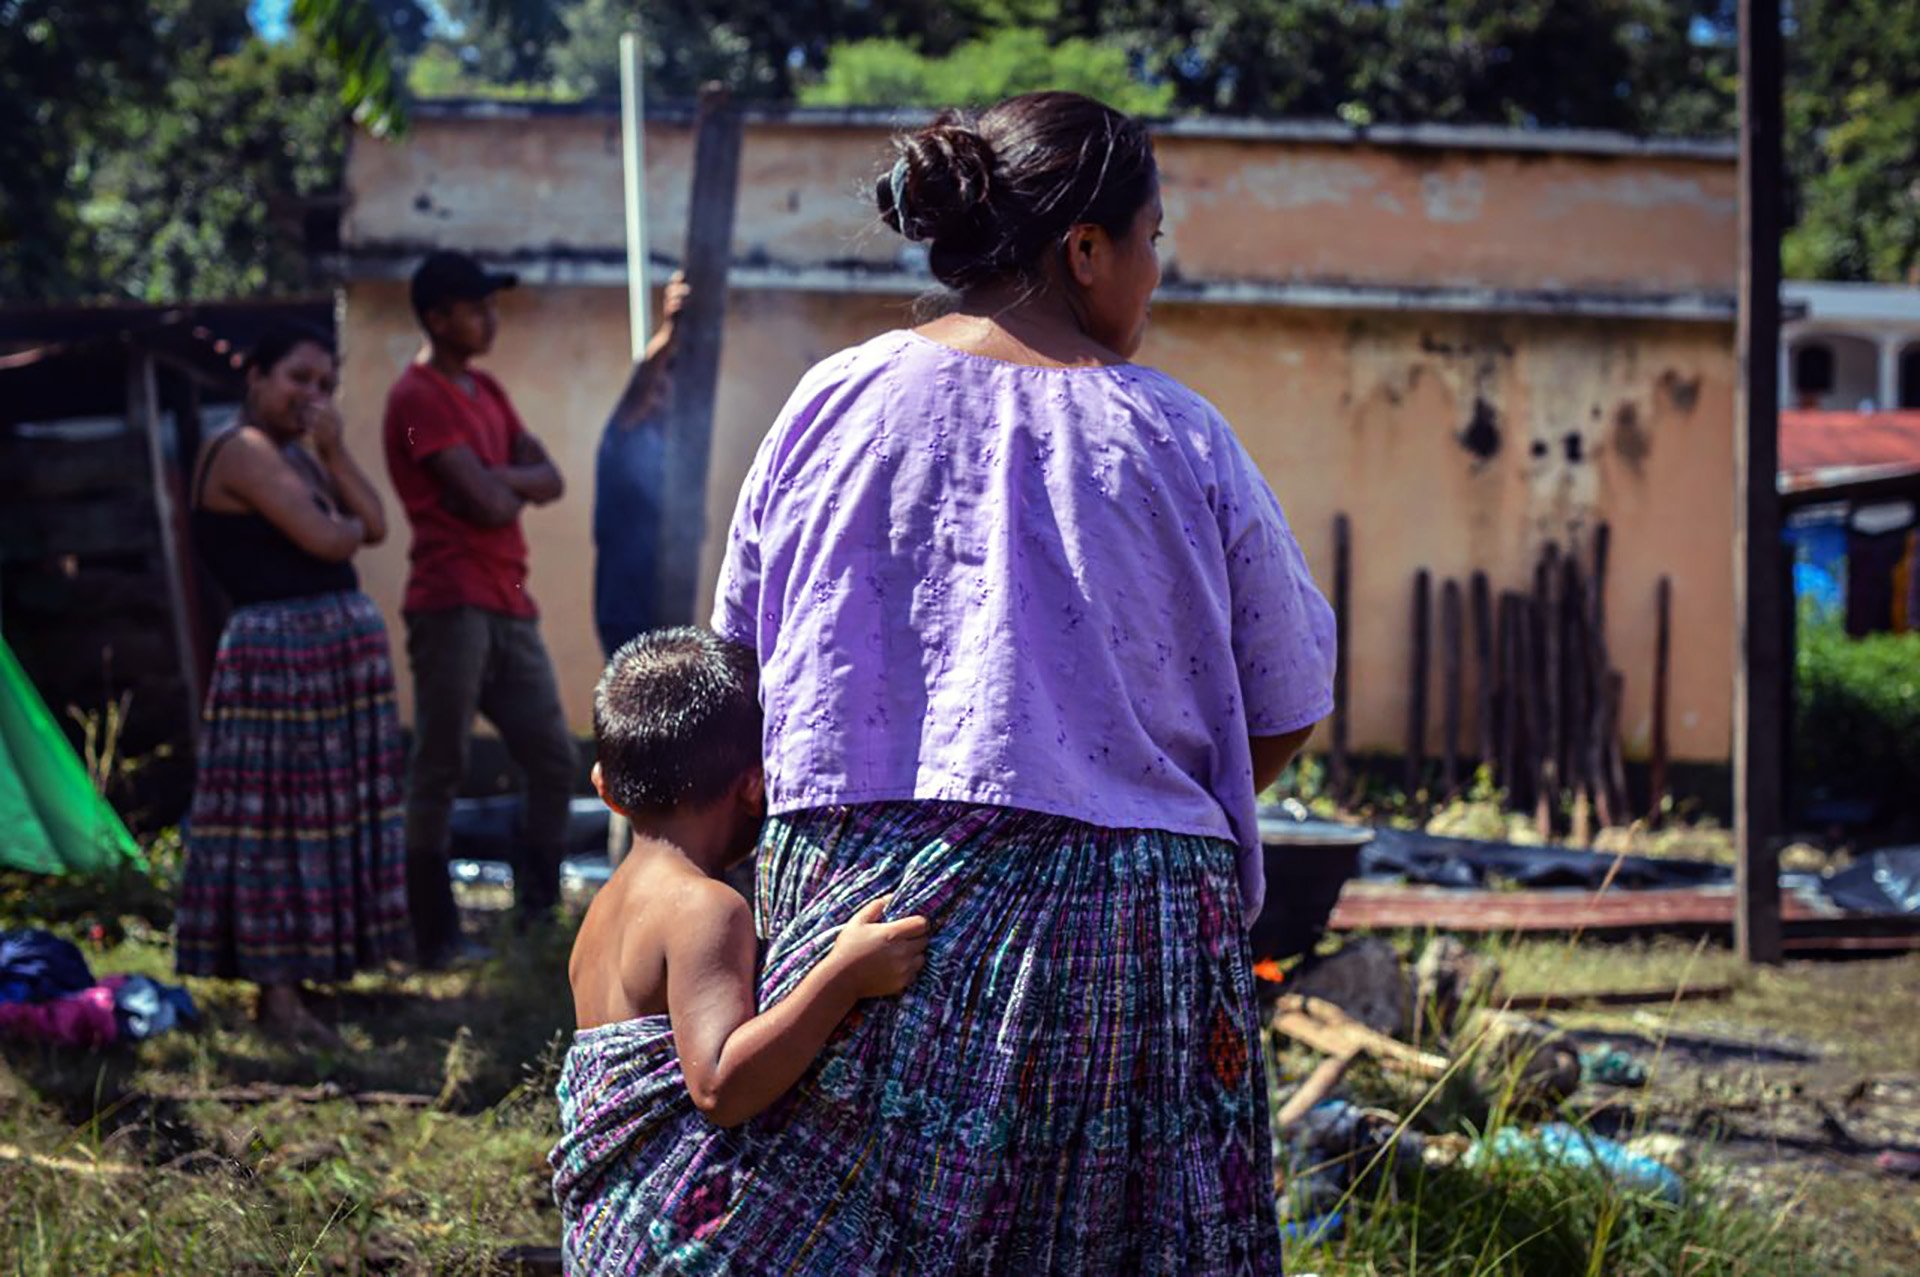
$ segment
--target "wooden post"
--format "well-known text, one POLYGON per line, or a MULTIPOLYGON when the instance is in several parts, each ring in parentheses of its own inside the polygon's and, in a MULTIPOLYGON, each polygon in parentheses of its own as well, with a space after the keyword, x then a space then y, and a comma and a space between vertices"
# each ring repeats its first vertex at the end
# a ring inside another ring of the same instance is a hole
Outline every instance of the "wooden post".
POLYGON ((1562 562, 1562 593, 1560 614, 1562 627, 1562 709, 1563 735, 1559 765, 1563 781, 1576 796, 1590 798, 1589 776, 1585 766, 1591 724, 1589 718, 1587 615, 1587 587, 1577 554, 1569 553, 1562 562))
POLYGON ((1624 789, 1615 786, 1611 763, 1618 741, 1617 706, 1612 703, 1608 688, 1612 671, 1606 624, 1606 585, 1610 556, 1611 527, 1602 521, 1595 530, 1592 567, 1588 582, 1588 683, 1592 698, 1590 709, 1591 722, 1587 764, 1602 828, 1627 821, 1624 789))
POLYGON ((1534 720, 1539 728, 1532 741, 1538 764, 1536 794, 1536 827, 1543 840, 1551 840, 1562 779, 1558 766, 1562 745, 1561 688, 1561 656, 1560 577, 1558 549, 1550 542, 1545 548, 1536 574, 1535 625, 1538 638, 1538 712, 1534 720))
POLYGON ((1486 573, 1477 571, 1472 574, 1470 585, 1470 603, 1472 614, 1476 711, 1476 752, 1479 766, 1492 770, 1495 765, 1497 750, 1496 744, 1494 650, 1494 640, 1490 586, 1486 573))
POLYGON ((1425 762, 1425 741, 1427 721, 1428 670, 1430 662, 1430 575, 1426 569, 1419 569, 1414 580, 1412 629, 1412 662, 1410 671, 1408 727, 1405 764, 1405 791, 1410 800, 1419 791, 1425 762))
POLYGON ((1462 700, 1462 657, 1463 635, 1462 596, 1458 581, 1450 578, 1444 582, 1441 593, 1441 642, 1443 738, 1442 791, 1450 799, 1459 790, 1459 754, 1462 700))
POLYGON ((183 520, 162 433, 156 366, 151 352, 129 346, 126 397, 128 423, 145 435, 150 471, 150 479, 171 627, 187 705, 187 717, 197 743, 202 701, 202 688, 195 636, 195 598, 184 552, 183 520))
POLYGON ((1782 682, 1786 676, 1781 570, 1780 507, 1777 487, 1780 242, 1782 198, 1782 45, 1780 0, 1739 0, 1740 138, 1740 261, 1737 347, 1741 374, 1735 437, 1736 526, 1734 539, 1737 648, 1734 654, 1734 757, 1736 880, 1735 938, 1738 951, 1750 962, 1772 964, 1782 960, 1782 939, 1777 840, 1782 824, 1781 796, 1785 774, 1782 682))
POLYGON ((695 160, 684 266, 691 295, 677 322, 680 333, 665 449, 656 624, 669 625, 693 621, 702 546, 706 529, 706 491, 739 172, 742 122, 725 89, 714 86, 702 91, 695 143, 695 160))
POLYGON ((1516 703, 1515 764, 1513 787, 1514 803, 1518 810, 1537 803, 1540 790, 1540 756, 1544 734, 1542 726, 1543 709, 1539 695, 1538 660, 1538 600, 1528 594, 1516 594, 1514 598, 1514 669, 1509 688, 1516 703))
POLYGON ((1336 666, 1334 674, 1334 704, 1330 758, 1330 779, 1335 794, 1345 796, 1350 782, 1349 741, 1350 722, 1348 653, 1349 647, 1351 568, 1351 528, 1347 514, 1337 513, 1333 525, 1334 549, 1334 607, 1336 623, 1336 666))
POLYGON ((1668 719, 1672 586, 1670 577, 1662 576, 1658 582, 1656 602, 1657 608, 1655 662, 1652 697, 1651 753, 1649 771, 1648 822, 1657 828, 1662 821, 1668 782, 1667 772, 1669 755, 1668 719))
POLYGON ((1519 704, 1519 752, 1515 757, 1515 777, 1519 783, 1519 810, 1538 806, 1540 799, 1540 741, 1547 738, 1541 721, 1546 712, 1540 700, 1540 600, 1528 592, 1513 598, 1513 658, 1515 681, 1513 692, 1519 704))
POLYGON ((1519 803, 1519 663, 1517 653, 1518 597, 1504 591, 1499 601, 1498 614, 1499 689, 1497 698, 1500 726, 1498 741, 1499 756, 1498 779, 1510 806, 1519 803))
POLYGON ((1624 703, 1625 679, 1621 672, 1609 669, 1606 674, 1606 729, 1604 761, 1613 811, 1623 823, 1629 819, 1630 802, 1621 739, 1622 708, 1624 703))

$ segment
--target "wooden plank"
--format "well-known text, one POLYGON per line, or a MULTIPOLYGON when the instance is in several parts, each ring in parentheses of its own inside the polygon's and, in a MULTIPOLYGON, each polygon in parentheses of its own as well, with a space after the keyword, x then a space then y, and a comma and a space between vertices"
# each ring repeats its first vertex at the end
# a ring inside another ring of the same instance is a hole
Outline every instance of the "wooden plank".
POLYGON ((712 85, 701 92, 684 267, 691 294, 676 323, 680 333, 665 447, 656 623, 666 625, 692 622, 706 525, 706 490, 735 216, 741 146, 741 116, 724 89, 712 85))
MULTIPOLYGON (((1478 934, 1515 933, 1647 933, 1667 931, 1728 936, 1733 931, 1737 893, 1733 886, 1596 893, 1580 890, 1488 891, 1357 881, 1345 886, 1328 925, 1331 931, 1430 930, 1478 934)), ((1812 908, 1795 895, 1782 897, 1783 939, 1786 948, 1798 952, 1840 951, 1899 952, 1920 950, 1920 920, 1910 916, 1847 914, 1812 908)))
POLYGON ((1285 994, 1277 1000, 1270 1023, 1275 1030, 1324 1053, 1338 1056, 1353 1053, 1368 1053, 1383 1067, 1420 1077, 1437 1077, 1448 1072, 1452 1063, 1445 1057, 1422 1051, 1356 1021, 1332 1002, 1319 998, 1285 994))
POLYGON ((81 557, 159 553, 160 547, 151 502, 144 495, 132 498, 107 498, 49 503, 0 503, 0 559, 33 559, 67 555, 81 557))
POLYGON ((1284 1131, 1298 1123, 1316 1105, 1326 1098, 1362 1052, 1357 1048, 1327 1056, 1322 1060, 1281 1107, 1275 1119, 1276 1128, 1284 1131))
POLYGON ((1420 791, 1425 767, 1425 746, 1427 721, 1428 671, 1430 664, 1430 573, 1425 569, 1419 569, 1414 577, 1411 634, 1411 656, 1404 784, 1409 799, 1420 791))
POLYGON ((146 442, 132 432, 96 440, 74 441, 55 439, 0 438, 0 495, 9 501, 37 502, 79 496, 145 492, 148 486, 146 442))
MULTIPOLYGON (((123 687, 143 688, 161 678, 169 688, 181 687, 175 645, 168 627, 163 624, 105 624, 76 617, 41 624, 19 634, 15 641, 18 654, 58 716, 67 701, 78 699, 84 708, 98 708, 102 698, 123 687)), ((157 710, 142 696, 137 711, 143 717, 157 710)))
POLYGON ((1460 586, 1455 579, 1450 578, 1443 583, 1441 594, 1440 623, 1442 703, 1442 791, 1449 798, 1460 789, 1459 764, 1462 700, 1463 696, 1462 679, 1463 610, 1460 586))
POLYGON ((155 573, 94 570, 82 565, 71 575, 61 571, 23 566, 10 572, 6 581, 6 605, 24 616, 33 616, 52 621, 99 621, 116 620, 165 625, 166 598, 164 581, 155 573))
POLYGON ((1787 654, 1782 650, 1781 517, 1777 486, 1780 244, 1782 198, 1782 41, 1780 0, 1738 0, 1740 84, 1740 264, 1736 342, 1740 365, 1735 454, 1736 513, 1734 761, 1736 871, 1740 905, 1735 925, 1737 949, 1751 963, 1776 963, 1783 957, 1777 843, 1783 820, 1780 798, 1785 779, 1782 685, 1787 675, 1787 654))
POLYGON ((1729 999, 1735 990, 1732 985, 1722 983, 1694 986, 1672 986, 1655 988, 1513 993, 1505 1000, 1510 1008, 1530 1013, 1540 1011, 1573 1009, 1592 1006, 1624 1006, 1666 1004, 1688 1001, 1715 1001, 1729 999))
POLYGON ((1647 821, 1656 827, 1662 822, 1667 795, 1669 750, 1668 722, 1669 710, 1669 679, 1671 659, 1671 619, 1672 585, 1669 576, 1659 578, 1656 594, 1656 639, 1652 699, 1651 752, 1649 770, 1649 801, 1647 821))
POLYGON ((1475 698, 1476 754, 1479 764, 1491 770, 1494 766, 1497 753, 1496 736, 1494 640, 1490 583, 1484 572, 1474 571, 1470 584, 1470 600, 1473 635, 1475 698))
POLYGON ((1345 795, 1351 780, 1349 756, 1350 737, 1349 670, 1348 653, 1349 649, 1351 570, 1351 527, 1347 514, 1337 513, 1333 525, 1334 549, 1334 607, 1336 623, 1336 667, 1334 675, 1334 705, 1330 761, 1330 778, 1336 794, 1345 795))

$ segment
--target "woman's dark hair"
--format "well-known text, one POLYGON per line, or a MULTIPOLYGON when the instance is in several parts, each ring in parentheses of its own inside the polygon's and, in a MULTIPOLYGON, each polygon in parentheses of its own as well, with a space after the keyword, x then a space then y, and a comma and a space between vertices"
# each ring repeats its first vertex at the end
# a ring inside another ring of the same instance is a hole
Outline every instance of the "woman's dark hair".
POLYGON ((316 345, 331 357, 338 358, 331 336, 319 329, 295 322, 279 321, 265 329, 247 352, 242 371, 268 374, 297 348, 304 345, 316 345))
POLYGON ((758 666, 755 651, 694 626, 646 632, 615 651, 595 690, 593 712, 597 757, 608 796, 628 812, 659 812, 684 804, 703 805, 723 795, 742 773, 761 760, 762 714, 758 699, 758 666))
POLYGON ((1094 223, 1117 236, 1125 233, 1154 190, 1158 174, 1149 136, 1144 124, 1084 95, 1043 91, 1011 98, 973 117, 958 111, 945 111, 927 127, 896 139, 897 161, 876 182, 875 195, 881 219, 911 241, 927 241, 932 274, 950 288, 964 289, 1004 277, 1033 277, 1044 258, 1075 224, 1094 223))

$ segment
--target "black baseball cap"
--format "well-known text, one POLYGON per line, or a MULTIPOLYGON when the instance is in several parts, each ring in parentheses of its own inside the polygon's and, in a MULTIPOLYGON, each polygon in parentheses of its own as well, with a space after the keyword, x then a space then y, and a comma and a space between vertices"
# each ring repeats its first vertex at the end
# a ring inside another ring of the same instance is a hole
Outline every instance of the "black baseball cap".
POLYGON ((444 250, 430 253, 415 270, 411 278, 410 291, 412 305, 417 315, 423 318, 431 310, 451 302, 481 300, 498 291, 513 287, 519 282, 517 274, 488 272, 475 259, 461 252, 444 250))

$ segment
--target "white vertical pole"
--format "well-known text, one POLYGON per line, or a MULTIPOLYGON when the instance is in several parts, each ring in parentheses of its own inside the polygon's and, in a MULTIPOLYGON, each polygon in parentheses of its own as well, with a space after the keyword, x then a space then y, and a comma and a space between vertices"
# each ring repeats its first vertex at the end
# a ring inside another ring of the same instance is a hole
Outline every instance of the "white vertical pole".
POLYGON ((622 33, 619 44, 622 110, 622 156, 625 204, 627 264, 632 358, 640 359, 650 334, 649 315, 650 288, 645 189, 641 37, 637 32, 622 33))
POLYGON ((1899 366, 1904 342, 1901 334, 1881 334, 1876 347, 1877 375, 1876 398, 1876 408, 1883 412, 1899 409, 1899 366))

